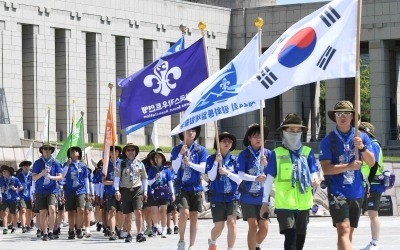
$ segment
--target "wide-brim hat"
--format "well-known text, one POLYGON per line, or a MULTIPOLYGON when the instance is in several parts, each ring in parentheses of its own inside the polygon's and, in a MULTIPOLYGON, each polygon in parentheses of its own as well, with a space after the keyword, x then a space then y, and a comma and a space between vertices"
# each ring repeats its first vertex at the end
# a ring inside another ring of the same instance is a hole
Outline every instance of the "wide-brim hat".
POLYGON ((166 162, 166 158, 164 154, 163 153, 162 149, 158 148, 157 148, 154 153, 151 154, 151 157, 155 163, 155 157, 157 154, 161 156, 163 160, 164 161, 162 161, 164 165, 166 162))
POLYGON ((368 134, 370 136, 376 139, 376 138, 374 134, 375 127, 370 123, 366 122, 361 122, 359 125, 359 130, 361 130, 368 134))
MULTIPOLYGON (((249 126, 245 134, 243 141, 243 145, 246 147, 248 147, 250 144, 248 138, 248 137, 256 132, 261 132, 260 127, 260 125, 256 123, 250 125, 249 126)), ((265 141, 265 140, 268 136, 269 132, 269 128, 265 126, 264 127, 264 136, 263 140, 265 141)))
POLYGON ((81 148, 77 146, 72 146, 74 147, 70 147, 67 151, 67 157, 70 158, 70 154, 72 150, 74 150, 78 152, 79 154, 79 159, 82 159, 82 150, 81 148))
POLYGON ((42 155, 43 153, 43 148, 48 147, 51 149, 51 154, 54 153, 55 149, 55 147, 54 147, 49 144, 43 144, 40 148, 39 146, 39 151, 42 155))
POLYGON ((1 173, 2 172, 6 170, 9 171, 10 175, 13 175, 14 171, 14 169, 13 168, 6 165, 2 165, 0 168, 1 173))
POLYGON ((133 144, 134 143, 128 143, 127 146, 126 144, 122 150, 122 154, 125 155, 126 155, 126 150, 131 147, 135 149, 136 156, 140 155, 139 154, 139 148, 138 146, 133 144))
POLYGON ((31 166, 32 164, 32 162, 30 161, 23 161, 19 164, 19 168, 23 167, 24 166, 31 166))
POLYGON ((309 129, 307 127, 303 125, 303 121, 302 120, 298 115, 293 113, 289 113, 285 118, 278 129, 277 130, 277 131, 281 131, 288 127, 297 127, 302 128, 303 133, 309 129))
POLYGON ((344 100, 343 100, 336 103, 333 110, 329 111, 328 112, 328 116, 332 121, 336 122, 335 117, 335 112, 352 112, 354 117, 354 115, 355 111, 353 105, 350 101, 344 100))
POLYGON ((110 146, 110 151, 114 151, 114 147, 115 149, 115 150, 119 151, 120 155, 122 152, 122 148, 120 146, 114 145, 116 146, 110 146))
MULTIPOLYGON (((228 132, 223 132, 218 135, 218 138, 220 143, 223 138, 228 138, 232 140, 233 141, 232 143, 232 147, 231 145, 230 151, 233 151, 236 147, 237 140, 236 137, 228 132)), ((214 149, 217 150, 216 142, 214 140, 214 149)))
MULTIPOLYGON (((194 129, 196 131, 196 135, 194 139, 194 141, 196 141, 200 135, 201 130, 201 126, 198 126, 190 129, 194 129)), ((184 141, 184 137, 183 133, 185 132, 180 132, 182 133, 178 133, 180 134, 178 135, 181 141, 184 141)))

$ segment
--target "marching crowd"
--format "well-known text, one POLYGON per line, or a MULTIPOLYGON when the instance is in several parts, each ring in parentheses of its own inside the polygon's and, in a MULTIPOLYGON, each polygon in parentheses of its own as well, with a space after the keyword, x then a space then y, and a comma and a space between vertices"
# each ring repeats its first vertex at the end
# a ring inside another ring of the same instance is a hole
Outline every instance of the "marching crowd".
MULTIPOLYGON (((15 233, 19 224, 23 233, 30 232, 36 224, 38 237, 45 241, 56 239, 60 236, 60 228, 68 224, 68 239, 91 237, 90 227, 93 213, 97 231, 101 231, 112 241, 123 238, 125 242, 145 242, 147 237, 157 237, 166 238, 168 234, 179 234, 178 250, 195 249, 198 217, 203 208, 203 192, 210 205, 213 225, 208 242, 210 250, 217 250, 217 242, 226 224, 228 249, 234 249, 236 237, 236 221, 240 216, 248 223, 247 243, 248 249, 259 250, 268 233, 271 196, 274 187, 273 203, 279 226, 279 233, 284 235, 284 250, 302 250, 305 243, 310 209, 313 205, 313 193, 320 182, 319 168, 312 149, 302 144, 302 137, 307 128, 300 117, 292 113, 287 115, 278 129, 282 137, 282 145, 271 151, 262 147, 264 138, 268 136, 268 128, 255 124, 249 126, 243 138, 244 149, 237 156, 231 155, 237 144, 237 137, 227 132, 220 133, 214 145, 215 153, 209 156, 205 147, 196 143, 202 128, 196 127, 179 134, 182 143, 172 149, 170 162, 160 149, 150 152, 144 160, 138 159, 139 147, 131 143, 124 146, 111 146, 108 167, 100 160, 93 171, 82 161, 82 150, 78 147, 70 147, 67 152, 68 161, 62 165, 51 156, 55 148, 47 143, 38 148, 41 155, 35 162, 22 161, 15 175, 13 167, 2 165, 0 181, 1 193, 1 226, 4 234, 15 233), (202 178, 208 181, 207 189, 203 190, 202 178), (188 223, 189 241, 184 240, 188 223)), ((352 234, 357 226, 362 209, 363 199, 367 200, 365 209, 370 217, 372 238, 365 249, 379 249, 379 222, 378 213, 380 197, 385 188, 382 178, 382 152, 375 138, 373 124, 361 122, 358 135, 352 125, 355 111, 350 101, 339 101, 327 115, 336 123, 336 128, 321 141, 319 159, 326 183, 332 222, 337 231, 337 249, 351 249, 352 234)))

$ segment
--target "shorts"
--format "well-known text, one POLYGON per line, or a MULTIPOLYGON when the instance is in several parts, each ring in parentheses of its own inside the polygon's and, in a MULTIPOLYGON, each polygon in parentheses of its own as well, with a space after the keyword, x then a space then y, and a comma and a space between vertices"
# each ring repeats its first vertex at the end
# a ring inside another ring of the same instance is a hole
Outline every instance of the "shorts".
POLYGON ((3 201, 1 208, 2 211, 5 212, 12 214, 17 214, 19 210, 18 203, 17 201, 3 201))
POLYGON ((257 218, 255 219, 260 220, 262 219, 260 216, 261 205, 255 205, 251 204, 241 203, 241 207, 242 211, 243 220, 246 221, 250 218, 257 218))
POLYGON ((31 200, 27 200, 21 199, 20 202, 20 208, 24 208, 28 210, 32 210, 32 202, 31 200))
POLYGON ((276 212, 277 218, 279 225, 280 233, 283 234, 283 231, 289 229, 294 229, 296 230, 296 234, 305 235, 306 235, 307 230, 307 226, 309 222, 309 210, 305 210, 307 211, 301 211, 297 213, 291 212, 276 212))
POLYGON ((65 196, 65 209, 67 212, 72 211, 74 211, 79 208, 84 208, 85 206, 85 194, 81 194, 79 195, 71 195, 65 196))
POLYGON ((363 200, 362 198, 358 199, 348 199, 344 197, 338 196, 328 195, 329 205, 329 209, 332 219, 334 228, 337 223, 346 222, 350 222, 350 226, 353 228, 357 228, 361 212, 361 208, 363 200))
POLYGON ((91 201, 89 200, 85 200, 85 204, 84 207, 86 211, 91 211, 89 212, 93 211, 93 206, 91 201))
POLYGON ((150 206, 156 206, 158 207, 163 205, 167 205, 168 203, 167 199, 160 199, 156 200, 153 196, 151 196, 148 198, 148 202, 150 206))
POLYGON ((369 195, 368 199, 367 197, 367 210, 377 211, 379 210, 381 195, 382 197, 382 193, 378 192, 371 192, 369 195))
POLYGON ((179 200, 178 208, 189 209, 189 211, 193 211, 202 212, 203 205, 202 202, 202 192, 200 191, 191 191, 193 192, 181 190, 179 200))
POLYGON ((57 200, 57 194, 36 194, 35 207, 35 209, 39 210, 48 210, 48 206, 52 205, 55 206, 56 206, 58 198, 57 200))
POLYGON ((177 211, 177 203, 174 201, 173 203, 172 200, 171 200, 169 201, 168 202, 167 209, 167 213, 172 213, 173 211, 177 211))
POLYGON ((118 212, 122 212, 122 210, 121 201, 117 201, 115 198, 115 195, 106 195, 105 203, 105 207, 107 211, 114 210, 118 212))
POLYGON ((240 210, 240 206, 239 201, 233 201, 229 202, 210 202, 210 206, 213 220, 214 224, 216 222, 227 221, 227 217, 231 215, 235 216, 235 218, 239 217, 241 215, 240 210))
POLYGON ((120 188, 121 197, 122 205, 122 210, 123 214, 126 214, 134 212, 136 210, 141 210, 143 206, 143 197, 140 185, 139 187, 131 188, 120 188))

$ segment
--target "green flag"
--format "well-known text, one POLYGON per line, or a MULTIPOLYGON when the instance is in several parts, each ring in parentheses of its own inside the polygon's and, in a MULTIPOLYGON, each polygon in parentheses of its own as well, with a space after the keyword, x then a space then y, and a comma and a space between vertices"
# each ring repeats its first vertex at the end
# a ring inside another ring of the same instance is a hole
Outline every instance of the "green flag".
POLYGON ((83 131, 84 133, 83 126, 83 117, 81 117, 77 122, 75 126, 75 129, 72 131, 64 142, 60 150, 57 155, 56 159, 62 164, 66 162, 68 158, 67 153, 67 152, 70 147, 77 146, 81 148, 82 152, 84 152, 84 138, 83 131))

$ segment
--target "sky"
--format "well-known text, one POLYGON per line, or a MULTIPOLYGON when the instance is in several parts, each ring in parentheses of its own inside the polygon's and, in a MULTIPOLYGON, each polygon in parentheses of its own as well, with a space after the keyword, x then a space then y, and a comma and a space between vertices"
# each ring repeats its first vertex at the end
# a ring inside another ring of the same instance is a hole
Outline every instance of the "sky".
POLYGON ((277 0, 277 4, 289 4, 304 3, 317 2, 326 1, 330 1, 328 0, 277 0))

